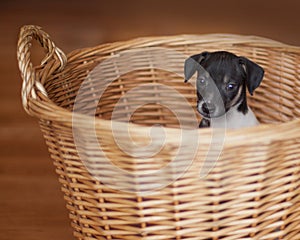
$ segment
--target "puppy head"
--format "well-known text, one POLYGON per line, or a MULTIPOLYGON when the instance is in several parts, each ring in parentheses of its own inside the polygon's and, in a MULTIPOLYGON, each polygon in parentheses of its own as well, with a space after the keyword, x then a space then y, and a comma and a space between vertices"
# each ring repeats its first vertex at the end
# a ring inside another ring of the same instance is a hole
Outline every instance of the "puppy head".
POLYGON ((200 114, 205 118, 210 118, 219 117, 226 113, 230 108, 238 104, 238 110, 246 114, 248 110, 246 98, 246 88, 252 96, 254 91, 260 84, 264 74, 264 70, 257 64, 244 57, 239 57, 231 53, 223 51, 218 52, 204 52, 200 54, 194 55, 186 59, 184 67, 185 81, 186 83, 197 71, 197 90, 198 104, 197 108, 200 114))

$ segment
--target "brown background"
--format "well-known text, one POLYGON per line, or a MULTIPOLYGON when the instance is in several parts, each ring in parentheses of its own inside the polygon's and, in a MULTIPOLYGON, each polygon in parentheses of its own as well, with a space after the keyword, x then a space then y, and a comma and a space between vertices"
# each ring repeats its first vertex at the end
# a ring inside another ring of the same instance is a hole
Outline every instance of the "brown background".
POLYGON ((16 59, 16 45, 19 28, 26 24, 34 24, 42 26, 51 36, 58 46, 66 53, 79 48, 93 46, 106 42, 129 39, 142 36, 165 35, 188 33, 198 34, 205 33, 232 33, 263 36, 294 45, 300 45, 300 2, 296 0, 273 1, 254 0, 243 1, 237 0, 215 1, 188 0, 176 1, 165 0, 127 1, 108 0, 62 1, 54 0, 50 1, 9 0, 0 2, 0 71, 1 75, 0 98, 0 209, 0 240, 16 240, 55 239, 59 240, 72 239, 72 234, 59 185, 36 121, 25 114, 21 106, 20 95, 21 81, 16 59))

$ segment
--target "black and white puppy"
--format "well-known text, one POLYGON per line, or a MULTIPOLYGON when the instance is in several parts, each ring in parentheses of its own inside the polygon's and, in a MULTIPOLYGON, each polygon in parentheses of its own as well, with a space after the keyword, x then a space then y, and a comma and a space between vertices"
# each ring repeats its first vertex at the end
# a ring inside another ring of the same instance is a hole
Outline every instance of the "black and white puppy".
POLYGON ((259 124, 254 114, 247 104, 247 98, 246 93, 247 89, 252 96, 254 91, 259 86, 263 78, 264 74, 263 68, 245 57, 239 57, 232 53, 224 51, 216 52, 204 52, 190 57, 186 59, 184 67, 185 83, 197 72, 197 110, 203 117, 200 123, 199 127, 211 127, 212 124, 215 127, 224 127, 224 119, 226 119, 226 128, 237 128, 254 126, 259 124))

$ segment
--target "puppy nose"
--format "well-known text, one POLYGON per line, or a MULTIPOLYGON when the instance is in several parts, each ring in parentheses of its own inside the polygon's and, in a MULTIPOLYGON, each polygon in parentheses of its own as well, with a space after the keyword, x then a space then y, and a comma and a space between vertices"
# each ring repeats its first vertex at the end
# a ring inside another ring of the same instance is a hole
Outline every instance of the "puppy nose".
POLYGON ((212 114, 215 110, 216 109, 215 105, 210 102, 207 102, 203 103, 202 107, 202 111, 207 114, 212 114))

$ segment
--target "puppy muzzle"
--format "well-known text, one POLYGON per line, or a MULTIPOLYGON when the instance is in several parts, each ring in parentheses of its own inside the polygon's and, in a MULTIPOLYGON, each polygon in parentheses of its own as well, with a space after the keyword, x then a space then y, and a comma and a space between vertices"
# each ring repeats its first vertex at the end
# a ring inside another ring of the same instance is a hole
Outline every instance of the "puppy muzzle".
POLYGON ((216 110, 216 106, 214 104, 207 102, 209 103, 204 102, 202 105, 201 109, 203 113, 207 114, 208 115, 213 115, 214 111, 216 110))
POLYGON ((221 116, 225 114, 226 111, 224 107, 224 104, 216 104, 210 101, 204 102, 206 101, 199 101, 198 104, 197 109, 200 114, 205 118, 216 118, 221 116))

